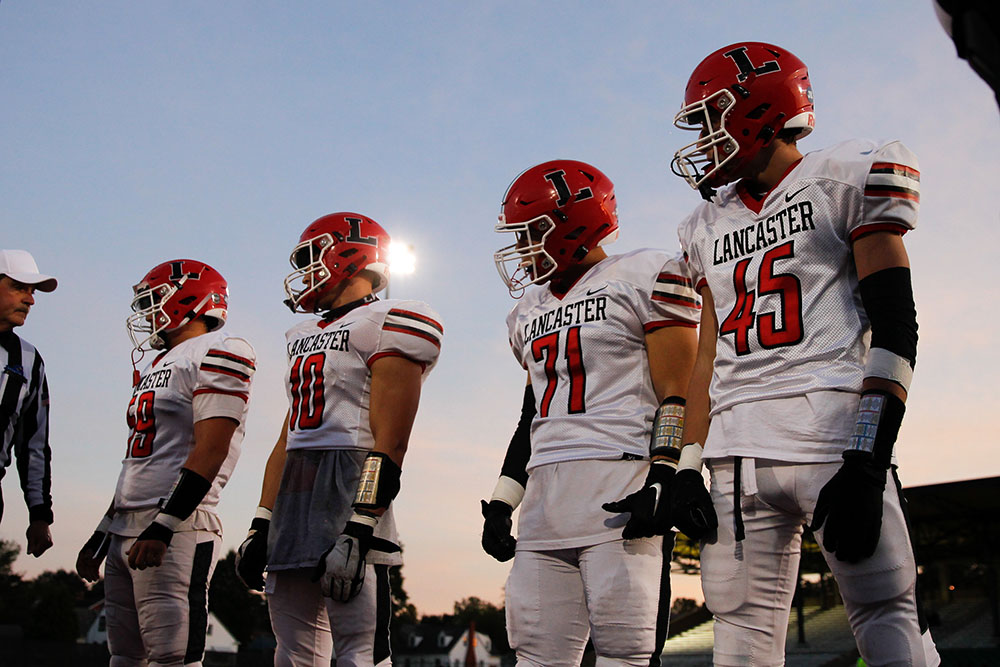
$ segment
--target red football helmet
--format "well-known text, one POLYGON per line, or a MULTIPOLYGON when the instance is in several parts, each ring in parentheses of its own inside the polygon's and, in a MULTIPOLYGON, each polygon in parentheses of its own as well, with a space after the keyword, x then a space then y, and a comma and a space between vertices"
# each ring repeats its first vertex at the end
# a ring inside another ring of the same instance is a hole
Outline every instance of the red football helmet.
POLYGON ((320 295, 328 287, 334 286, 364 270, 374 273, 374 293, 388 286, 389 272, 387 260, 390 238, 386 231, 375 221, 363 215, 347 212, 341 212, 320 217, 307 227, 291 254, 290 261, 295 270, 286 277, 284 284, 288 298, 285 302, 293 312, 316 312, 320 295))
POLYGON ((601 171, 586 163, 570 160, 553 160, 533 167, 521 173, 509 186, 504 196, 496 232, 516 233, 516 242, 497 251, 494 259, 501 277, 514 297, 519 297, 527 285, 541 283, 581 261, 593 248, 613 242, 617 238, 618 226, 617 210, 613 184, 601 171))
POLYGON ((136 350, 143 350, 146 344, 153 349, 163 349, 167 344, 159 333, 172 331, 199 317, 204 317, 210 331, 214 331, 222 327, 227 319, 228 299, 227 281, 212 267, 200 261, 188 259, 178 259, 159 264, 147 273, 138 284, 133 286, 134 296, 131 307, 134 312, 127 320, 129 334, 136 350))
POLYGON ((806 65, 789 51, 766 43, 742 42, 722 48, 708 56, 695 68, 686 87, 684 105, 673 121, 679 129, 701 131, 701 137, 677 151, 671 164, 672 171, 686 180, 695 189, 720 187, 736 179, 735 173, 773 140, 780 130, 797 130, 796 138, 805 137, 814 127, 813 96, 806 65))

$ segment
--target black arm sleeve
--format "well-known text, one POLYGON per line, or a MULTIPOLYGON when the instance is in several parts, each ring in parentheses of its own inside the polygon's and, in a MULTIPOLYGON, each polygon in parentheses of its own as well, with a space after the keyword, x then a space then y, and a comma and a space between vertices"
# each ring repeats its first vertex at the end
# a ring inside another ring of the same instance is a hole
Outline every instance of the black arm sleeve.
POLYGON ((516 481, 524 487, 528 479, 526 468, 531 453, 530 434, 531 423, 536 415, 535 398, 531 384, 526 386, 520 418, 517 427, 509 444, 501 470, 501 475, 508 477, 516 481))
POLYGON ((911 366, 915 365, 917 345, 917 322, 912 290, 910 269, 906 267, 894 267, 875 272, 859 281, 859 289, 863 304, 871 324, 872 339, 871 346, 886 349, 910 361, 911 366))

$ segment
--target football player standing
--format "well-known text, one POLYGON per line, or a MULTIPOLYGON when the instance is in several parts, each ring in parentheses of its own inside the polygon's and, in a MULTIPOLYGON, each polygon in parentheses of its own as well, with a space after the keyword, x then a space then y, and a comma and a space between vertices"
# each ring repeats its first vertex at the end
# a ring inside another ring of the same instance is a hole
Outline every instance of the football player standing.
POLYGON ((490 501, 483 501, 483 550, 501 561, 514 559, 506 586, 507 629, 520 666, 579 666, 589 635, 593 641, 599 665, 658 665, 669 611, 669 571, 673 537, 670 527, 670 483, 678 460, 685 394, 695 356, 699 302, 681 260, 664 252, 645 249, 610 257, 602 247, 618 237, 618 219, 613 183, 597 168, 578 161, 554 160, 530 168, 515 179, 504 196, 497 232, 514 235, 515 242, 494 255, 502 279, 518 302, 507 318, 511 351, 528 374, 522 412, 490 501), (511 511, 520 506, 517 541, 511 535, 511 511))
POLYGON ((136 286, 127 326, 134 345, 133 355, 152 349, 159 352, 142 372, 135 371, 133 394, 127 410, 129 433, 126 453, 112 505, 78 556, 77 570, 86 580, 97 581, 99 564, 106 553, 105 586, 108 643, 113 667, 152 665, 200 665, 205 648, 209 585, 221 542, 222 526, 215 507, 239 457, 255 363, 254 349, 246 340, 219 331, 227 319, 228 290, 226 281, 214 268, 200 261, 185 259, 165 262, 153 268, 136 286))
POLYGON ((908 534, 893 450, 916 357, 917 327, 908 260, 901 236, 916 226, 919 197, 919 172, 915 155, 898 141, 850 140, 803 156, 795 143, 814 127, 813 95, 806 66, 786 48, 748 41, 724 47, 705 58, 690 77, 675 125, 701 133, 676 153, 671 168, 706 198, 677 230, 703 303, 698 356, 688 397, 683 451, 673 487, 676 526, 691 538, 704 538, 701 556, 703 591, 715 618, 715 665, 784 665, 785 633, 798 570, 803 525, 811 524, 840 589, 861 655, 869 665, 936 665, 940 658, 919 616, 915 598, 916 566, 908 534), (703 459, 711 472, 711 495, 700 478, 703 459))
POLYGON ((439 316, 420 300, 377 300, 376 293, 388 285, 387 253, 390 237, 376 221, 356 213, 335 213, 321 217, 308 226, 290 255, 294 271, 285 279, 286 302, 293 311, 314 315, 286 332, 288 368, 286 387, 290 406, 278 439, 266 465, 260 502, 248 536, 238 551, 237 572, 248 587, 266 591, 272 626, 277 639, 275 666, 329 665, 334 646, 338 666, 390 665, 389 639, 390 597, 388 567, 402 563, 391 503, 400 489, 400 474, 423 383, 438 359, 443 332, 439 316))

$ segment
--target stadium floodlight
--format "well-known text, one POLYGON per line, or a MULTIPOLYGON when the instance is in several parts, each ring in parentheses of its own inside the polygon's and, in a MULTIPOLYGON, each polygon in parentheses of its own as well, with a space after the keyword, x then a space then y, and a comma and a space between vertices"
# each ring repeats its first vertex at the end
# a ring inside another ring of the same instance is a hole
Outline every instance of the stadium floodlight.
MULTIPOLYGON (((393 240, 390 244, 387 258, 389 267, 390 279, 390 286, 392 280, 400 276, 407 275, 414 273, 416 268, 416 257, 412 244, 403 241, 393 240)), ((387 285, 385 298, 389 299, 389 288, 387 285)))

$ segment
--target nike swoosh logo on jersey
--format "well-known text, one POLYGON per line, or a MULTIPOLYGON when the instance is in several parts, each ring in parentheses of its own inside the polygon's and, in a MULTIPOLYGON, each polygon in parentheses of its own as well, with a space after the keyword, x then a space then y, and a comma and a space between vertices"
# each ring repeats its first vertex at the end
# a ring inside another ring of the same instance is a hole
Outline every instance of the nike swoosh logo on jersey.
POLYGON ((170 360, 172 361, 165 361, 162 363, 162 367, 164 367, 164 368, 175 363, 175 360, 170 360))
POLYGON ((792 193, 785 193, 785 202, 789 202, 797 195, 809 187, 809 185, 806 185, 792 193))
POLYGON ((587 291, 587 296, 590 296, 607 288, 607 284, 603 286, 595 289, 591 289, 587 291))

